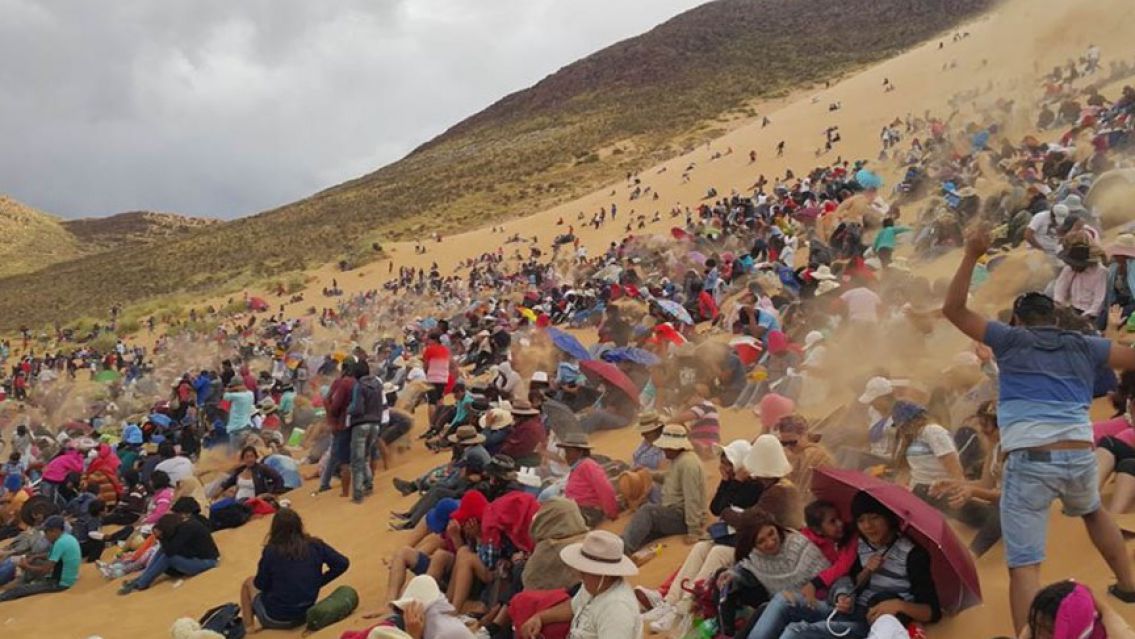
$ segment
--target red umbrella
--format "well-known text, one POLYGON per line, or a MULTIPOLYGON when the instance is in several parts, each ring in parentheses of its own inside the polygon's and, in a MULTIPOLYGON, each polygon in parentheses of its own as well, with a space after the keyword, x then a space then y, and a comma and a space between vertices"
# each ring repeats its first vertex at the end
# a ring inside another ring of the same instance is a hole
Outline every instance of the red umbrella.
POLYGON ((680 241, 691 239, 689 233, 683 229, 679 227, 672 227, 670 232, 673 238, 680 241))
POLYGON ((834 503, 849 520, 851 501, 858 492, 865 491, 892 511, 902 521, 903 532, 924 548, 931 556, 931 572, 943 610, 953 614, 980 603, 982 599, 979 580, 972 556, 948 524, 943 514, 903 487, 869 476, 859 471, 824 467, 816 470, 811 489, 816 497, 834 503))
POLYGON ((624 393, 637 405, 639 401, 639 390, 633 381, 622 371, 612 364, 599 360, 583 360, 579 364, 582 372, 593 382, 601 382, 619 389, 624 393))

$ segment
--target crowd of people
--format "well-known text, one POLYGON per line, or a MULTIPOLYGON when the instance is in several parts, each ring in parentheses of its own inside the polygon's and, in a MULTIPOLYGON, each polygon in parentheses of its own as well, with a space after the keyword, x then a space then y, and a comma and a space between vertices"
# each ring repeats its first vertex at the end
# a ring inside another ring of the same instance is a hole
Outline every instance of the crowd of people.
MULTIPOLYGON (((907 179, 887 194, 876 161, 843 160, 699 204, 665 237, 631 234, 590 258, 575 238, 506 258, 503 247, 464 263, 456 274, 405 267, 378 289, 340 297, 337 307, 301 319, 240 313, 205 333, 169 337, 152 357, 140 350, 22 358, 13 378, 64 369, 90 359, 95 373, 138 368, 138 375, 107 376, 109 400, 61 428, 9 411, 1 496, 0 602, 69 589, 88 561, 125 596, 144 591, 165 576, 181 580, 215 569, 225 552, 212 534, 264 515, 273 518, 256 573, 243 581, 230 627, 276 629, 312 626, 313 610, 334 609, 337 621, 355 608, 319 594, 349 568, 350 559, 307 531, 286 493, 300 489, 308 468, 318 496, 338 485, 341 498, 364 505, 400 450, 443 455, 433 469, 392 483, 408 501, 391 512, 389 528, 407 537, 389 562, 385 600, 361 638, 639 637, 646 631, 684 636, 900 638, 935 634, 932 624, 981 600, 972 561, 999 543, 1006 548, 1013 630, 1035 638, 1131 635, 1104 597, 1075 582, 1041 583, 1050 505, 1059 498, 1067 515, 1082 518, 1091 541, 1116 577, 1107 597, 1135 604, 1135 571, 1115 520, 1135 499, 1135 351, 1105 338, 1126 325, 1135 307, 1132 234, 1103 241, 1111 227, 1088 197, 1102 173, 1129 165, 1135 88, 1107 99, 1097 55, 1046 81, 1040 106, 1062 114, 1044 126, 1057 141, 1009 140, 1000 133, 1017 106, 1000 101, 978 107, 965 125, 932 116, 899 118, 884 130, 884 159, 899 162, 907 179), (970 308, 999 274, 1023 265, 1028 281, 996 321, 970 308), (666 583, 634 586, 629 582, 667 536, 684 539, 683 559, 666 583), (918 277, 907 244, 923 258, 959 248, 965 255, 951 282, 918 277), (604 431, 634 429, 641 441, 628 460, 600 454, 604 431), (163 362, 206 342, 213 346, 198 370, 163 362), (735 414, 754 420, 744 437, 725 442, 722 422, 735 414), (348 349, 317 349, 315 323, 346 338, 348 349), (911 515, 952 523, 945 539, 929 537, 911 515), (1093 425, 1088 408, 1108 396, 1116 417, 1093 425), (220 474, 199 467, 213 454, 240 460, 220 474), (931 196, 913 220, 902 207, 919 189, 931 196), (1114 480, 1110 509, 1099 495, 1114 480)), ((35 408, 46 388, 14 395, 13 402, 35 408)), ((597 226, 619 215, 614 203, 591 218, 597 226)), ((647 186, 635 173, 626 186, 641 196, 647 186)))

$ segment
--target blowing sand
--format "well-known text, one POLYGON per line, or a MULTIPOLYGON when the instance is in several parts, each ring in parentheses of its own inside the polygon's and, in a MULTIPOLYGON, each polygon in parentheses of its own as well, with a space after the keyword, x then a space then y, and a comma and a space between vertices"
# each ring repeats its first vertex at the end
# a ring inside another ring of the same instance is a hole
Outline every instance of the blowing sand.
MULTIPOLYGON (((386 245, 395 267, 427 268, 435 261, 446 274, 461 260, 495 249, 508 235, 538 236, 543 248, 570 223, 593 255, 624 235, 624 216, 661 212, 662 220, 635 234, 664 232, 673 225, 667 214, 672 207, 695 207, 710 186, 726 197, 732 188, 747 188, 761 173, 772 180, 791 166, 799 173, 838 154, 848 159, 877 156, 880 128, 900 116, 950 113, 950 99, 960 92, 978 90, 982 95, 957 104, 962 111, 995 98, 1034 97, 1039 75, 1083 51, 1091 42, 1103 48, 1105 59, 1135 56, 1135 42, 1129 36, 1135 17, 1130 0, 1090 2, 1019 0, 964 28, 971 36, 957 43, 947 34, 934 40, 827 88, 808 93, 767 113, 772 123, 763 129, 757 119, 688 154, 640 171, 642 184, 661 194, 659 201, 629 201, 627 184, 615 183, 578 200, 503 225, 504 235, 487 227, 453 235, 442 226, 443 242, 426 241, 427 254, 416 256, 412 242, 386 245), (575 220, 578 212, 591 213, 617 202, 620 217, 595 231, 575 220), (828 126, 839 126, 843 140, 829 155, 814 156, 828 126), (688 183, 682 183, 681 174, 690 163, 697 163, 688 183), (783 158, 774 157, 778 141, 788 141, 783 158), (734 153, 711 161, 711 154, 731 148, 734 153), (882 91, 884 77, 897 87, 892 93, 882 91), (749 165, 749 150, 758 152, 757 163, 749 165), (843 108, 829 113, 828 104, 839 101, 843 108)), ((176 585, 164 580, 148 591, 121 598, 113 594, 118 585, 104 581, 91 565, 84 565, 78 585, 65 594, 37 597, 0 607, 0 628, 4 637, 114 638, 163 638, 173 618, 199 615, 209 607, 238 598, 241 581, 254 573, 268 521, 261 520, 216 535, 223 557, 219 568, 176 585)), ((406 534, 386 532, 387 512, 404 509, 413 498, 402 498, 391 488, 391 476, 411 477, 442 461, 416 444, 412 454, 397 458, 395 469, 378 475, 375 496, 359 507, 337 497, 337 490, 313 498, 311 484, 289 496, 312 532, 352 558, 352 567, 338 582, 355 586, 363 600, 359 610, 349 619, 311 636, 323 639, 369 625, 360 615, 377 608, 385 595, 386 571, 382 561, 403 544, 406 534)), ((931 637, 988 637, 1011 633, 1003 552, 1000 544, 978 561, 985 604, 928 629, 931 637)), ((1079 523, 1054 515, 1049 533, 1049 557, 1043 570, 1046 581, 1072 576, 1103 593, 1110 576, 1079 523)), ((320 290, 335 277, 347 295, 379 287, 387 277, 387 260, 345 274, 329 267, 313 272, 315 282, 305 293, 306 305, 321 305, 320 290)), ((681 538, 670 538, 663 555, 646 566, 635 582, 655 586, 683 560, 685 547, 681 538)), ((630 429, 594 436, 602 453, 627 459, 638 440, 630 429)), ((722 439, 752 438, 757 428, 754 416, 725 410, 722 414, 722 439)), ((930 277, 948 276, 958 257, 949 256, 926 268, 930 277)), ((1014 135, 1025 134, 1033 115, 1023 113, 1014 135)), ((1135 623, 1135 606, 1117 605, 1120 614, 1135 623)), ((892 185, 896 178, 890 164, 878 168, 892 185)), ((267 636, 300 636, 300 632, 270 631, 267 636)), ((604 527, 618 531, 625 525, 626 517, 604 527)), ((717 478, 716 463, 706 464, 707 476, 717 478)), ((416 431, 421 432, 425 410, 420 410, 416 431)), ((284 301, 264 291, 271 303, 284 301)), ((960 334, 942 338, 961 341, 960 334)))

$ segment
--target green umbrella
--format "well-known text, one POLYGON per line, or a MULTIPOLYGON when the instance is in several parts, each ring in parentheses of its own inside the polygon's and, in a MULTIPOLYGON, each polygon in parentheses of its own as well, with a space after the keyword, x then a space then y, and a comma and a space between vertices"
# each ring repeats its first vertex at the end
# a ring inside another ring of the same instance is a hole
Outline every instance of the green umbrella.
POLYGON ((119 373, 114 370, 108 369, 100 371, 94 376, 94 380, 98 382, 110 382, 117 381, 120 377, 119 373))

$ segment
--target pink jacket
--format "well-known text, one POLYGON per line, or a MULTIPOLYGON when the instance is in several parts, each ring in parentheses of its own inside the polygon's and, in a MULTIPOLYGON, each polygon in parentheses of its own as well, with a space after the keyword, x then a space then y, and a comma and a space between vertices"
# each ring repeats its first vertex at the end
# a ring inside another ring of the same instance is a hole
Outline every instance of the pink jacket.
POLYGON ((613 486, 600 465, 591 458, 583 458, 570 473, 567 480, 564 492, 565 497, 575 502, 582 507, 586 506, 601 509, 608 518, 614 521, 618 516, 618 508, 616 495, 613 486))
POLYGON ((84 459, 81 453, 76 450, 71 449, 59 455, 47 463, 44 468, 43 475, 43 480, 54 483, 62 483, 70 473, 77 473, 82 474, 84 470, 84 459))

